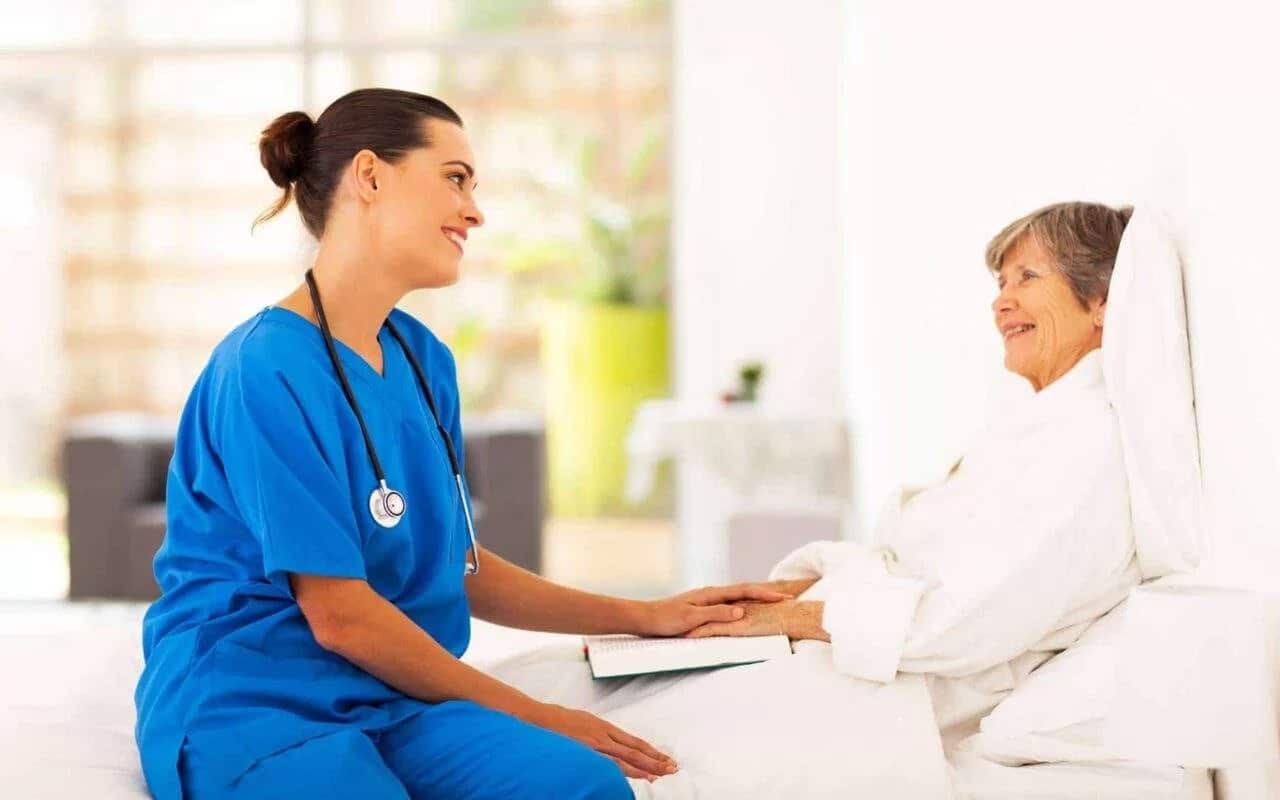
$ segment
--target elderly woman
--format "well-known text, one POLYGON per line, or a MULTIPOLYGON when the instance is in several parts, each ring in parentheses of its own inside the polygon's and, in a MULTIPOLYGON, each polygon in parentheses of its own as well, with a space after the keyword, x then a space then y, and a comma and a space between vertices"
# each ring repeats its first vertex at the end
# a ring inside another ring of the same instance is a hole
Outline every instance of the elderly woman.
POLYGON ((771 587, 799 596, 793 601, 744 605, 747 614, 736 622, 704 624, 689 635, 755 635, 785 631, 791 638, 830 641, 836 669, 850 675, 887 683, 899 672, 925 673, 945 744, 954 744, 1032 670, 1075 640, 1085 627, 1120 602, 1139 578, 1117 422, 1104 389, 1100 350, 1110 275, 1131 210, 1086 203, 1064 203, 1043 208, 1006 226, 989 244, 985 259, 999 286, 992 308, 993 321, 1004 343, 1006 368, 1026 379, 1035 391, 1023 406, 1001 415, 937 485, 900 491, 881 517, 872 549, 851 543, 815 542, 794 552, 773 570, 771 587))

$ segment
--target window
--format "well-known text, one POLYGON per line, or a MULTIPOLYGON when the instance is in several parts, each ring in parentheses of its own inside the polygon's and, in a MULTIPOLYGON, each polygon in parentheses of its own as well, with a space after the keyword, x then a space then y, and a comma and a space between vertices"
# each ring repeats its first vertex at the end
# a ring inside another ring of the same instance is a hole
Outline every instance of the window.
POLYGON ((536 306, 555 270, 526 270, 531 249, 580 234, 583 185, 626 202, 661 203, 665 198, 669 71, 667 4, 640 0, 372 0, 259 0, 185 5, 181 13, 161 0, 116 3, 60 0, 0 31, 0 83, 26 85, 52 97, 61 109, 59 164, 64 295, 65 414, 131 409, 176 415, 210 349, 233 325, 294 287, 312 251, 293 208, 250 234, 250 223, 278 194, 256 160, 257 133, 278 113, 301 107, 317 115, 330 100, 357 86, 387 85, 441 96, 463 115, 483 172, 479 199, 490 221, 470 249, 459 286, 408 298, 406 308, 422 316, 457 351, 465 405, 473 411, 501 408, 537 409, 542 401, 537 364, 536 306), (659 165, 640 189, 623 179, 634 152, 654 149, 659 165), (581 175, 587 150, 592 152, 589 176, 581 175))
MULTIPOLYGON (((0 228, 0 263, 25 266, 5 275, 12 297, 42 298, 1 320, 19 365, 57 364, 38 400, 0 391, 0 534, 0 594, 61 596, 67 587, 62 497, 55 481, 59 434, 69 417, 107 411, 139 411, 176 416, 211 349, 233 326, 295 287, 313 251, 293 208, 250 234, 250 224, 279 194, 257 161, 258 132, 278 113, 300 108, 317 115, 332 100, 357 86, 386 85, 440 96, 463 115, 483 173, 479 198, 489 222, 471 241, 461 283, 447 290, 416 294, 404 303, 454 347, 466 411, 540 408, 542 396, 536 320, 538 299, 561 283, 589 204, 602 197, 639 208, 666 203, 670 67, 668 3, 658 0, 236 0, 176 5, 165 0, 45 0, 35 6, 0 0, 0 102, 36 112, 6 113, 6 154, 23 159, 17 139, 38 143, 40 162, 0 161, 0 185, 39 186, 44 223, 0 228), (637 181, 636 163, 649 166, 637 181)), ((0 202, 37 195, 0 191, 0 202)))

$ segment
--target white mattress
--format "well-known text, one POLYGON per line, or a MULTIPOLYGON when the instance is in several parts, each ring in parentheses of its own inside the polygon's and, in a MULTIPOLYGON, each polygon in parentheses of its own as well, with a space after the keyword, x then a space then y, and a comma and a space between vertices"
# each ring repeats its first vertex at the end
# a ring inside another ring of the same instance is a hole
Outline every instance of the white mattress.
POLYGON ((1170 767, 1148 767, 1126 763, 1051 763, 1010 767, 975 758, 968 761, 952 761, 953 781, 962 800, 1139 800, 1214 800, 1212 782, 1208 770, 1170 767))
MULTIPOLYGON (((47 603, 0 604, 0 783, 4 796, 32 800, 56 800, 91 797, 101 800, 140 800, 148 797, 134 745, 132 691, 141 666, 140 627, 142 605, 47 603)), ((1081 798, 1175 797, 1179 800, 1212 800, 1207 774, 1202 771, 1145 770, 1118 765, 1047 765, 1010 769, 983 762, 956 765, 956 782, 976 800, 1066 800, 1081 798), (1181 794, 1169 794, 1175 781, 1181 794)), ((506 629, 477 622, 468 661, 481 665, 558 638, 506 629)))

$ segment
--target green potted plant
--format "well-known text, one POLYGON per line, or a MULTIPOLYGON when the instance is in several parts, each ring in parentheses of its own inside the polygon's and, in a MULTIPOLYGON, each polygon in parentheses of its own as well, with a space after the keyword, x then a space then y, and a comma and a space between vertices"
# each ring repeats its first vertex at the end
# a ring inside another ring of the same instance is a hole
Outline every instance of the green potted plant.
POLYGON ((638 404, 669 393, 667 274, 669 216, 665 199, 645 201, 643 189, 651 180, 660 142, 655 132, 626 158, 612 194, 601 171, 601 141, 596 137, 581 141, 577 184, 581 234, 570 240, 537 242, 512 255, 511 268, 518 270, 540 269, 553 289, 542 308, 540 338, 546 405, 549 501, 552 513, 561 516, 595 516, 622 510, 626 467, 625 438, 638 404))
POLYGON ((722 401, 727 404, 734 403, 754 403, 757 399, 758 388, 765 371, 763 363, 756 361, 751 361, 740 365, 738 372, 739 387, 734 391, 728 391, 722 394, 722 401))

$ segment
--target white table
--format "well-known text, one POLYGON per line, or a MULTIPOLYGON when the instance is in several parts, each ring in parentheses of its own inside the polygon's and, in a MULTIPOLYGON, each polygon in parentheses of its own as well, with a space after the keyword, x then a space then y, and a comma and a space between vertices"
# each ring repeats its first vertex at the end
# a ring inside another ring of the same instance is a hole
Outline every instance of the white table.
MULTIPOLYGON (((831 520, 830 530, 839 531, 848 512, 849 486, 847 425, 842 417, 767 407, 752 403, 690 405, 668 400, 645 403, 637 411, 626 443, 629 462, 627 497, 636 502, 649 493, 657 465, 668 458, 676 460, 679 476, 678 521, 681 580, 686 585, 719 583, 729 579, 728 524, 734 516, 757 514, 804 514, 831 520)), ((779 531, 779 544, 785 546, 786 530, 779 531)))

